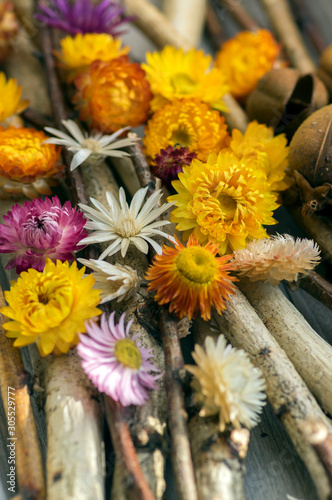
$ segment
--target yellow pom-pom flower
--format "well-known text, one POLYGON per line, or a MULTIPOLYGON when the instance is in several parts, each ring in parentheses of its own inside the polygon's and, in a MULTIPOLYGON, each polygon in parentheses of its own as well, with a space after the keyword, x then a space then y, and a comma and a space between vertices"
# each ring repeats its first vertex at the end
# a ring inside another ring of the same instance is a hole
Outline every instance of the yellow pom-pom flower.
POLYGON ((155 298, 160 305, 169 303, 170 312, 174 311, 181 318, 188 314, 189 320, 200 312, 203 319, 209 320, 211 316, 211 308, 215 307, 219 314, 226 307, 225 302, 231 294, 235 293, 234 278, 228 275, 233 268, 232 264, 228 262, 232 256, 216 257, 218 246, 210 242, 204 247, 199 245, 195 237, 190 237, 186 248, 177 239, 176 248, 164 246, 162 255, 156 255, 153 263, 147 272, 146 279, 151 281, 148 290, 157 292, 155 298))
POLYGON ((284 134, 274 137, 273 129, 263 124, 258 124, 255 120, 247 126, 245 134, 242 134, 238 129, 233 129, 230 147, 239 159, 245 158, 252 159, 256 167, 260 164, 267 177, 268 182, 272 191, 281 191, 287 189, 291 184, 291 178, 287 176, 286 169, 288 165, 288 153, 287 140, 284 134))
POLYGON ((180 48, 170 46, 166 46, 161 52, 147 53, 147 64, 141 64, 146 73, 154 98, 151 103, 151 109, 154 111, 162 107, 168 102, 182 98, 195 98, 208 103, 214 108, 224 111, 226 107, 222 100, 223 95, 227 93, 229 89, 225 82, 222 72, 216 68, 210 69, 212 59, 210 55, 205 55, 203 51, 193 49, 187 52, 180 48))
POLYGON ((79 33, 75 37, 67 36, 60 41, 61 47, 61 52, 54 52, 59 61, 61 66, 68 70, 68 81, 70 81, 78 74, 89 66, 93 62, 97 60, 107 62, 129 52, 130 48, 128 47, 121 48, 121 39, 114 39, 111 35, 103 33, 91 33, 83 34, 79 33))
POLYGON ((5 291, 5 296, 8 306, 2 308, 0 312, 12 320, 4 324, 3 328, 7 331, 7 336, 15 339, 14 346, 21 347, 35 342, 42 357, 53 352, 57 354, 65 353, 79 342, 78 334, 86 332, 85 321, 103 312, 96 307, 100 301, 100 290, 92 289, 95 281, 92 275, 83 277, 85 267, 78 271, 75 261, 70 267, 67 261, 53 263, 48 259, 43 272, 32 269, 22 273, 16 282, 12 282, 10 291, 5 291))
POLYGON ((219 112, 211 110, 209 105, 196 99, 183 99, 181 100, 176 100, 156 112, 149 121, 145 129, 145 136, 143 139, 146 153, 151 160, 163 149, 170 145, 180 144, 182 146, 187 146, 190 152, 196 152, 200 160, 205 161, 211 152, 218 152, 229 144, 229 136, 225 122, 224 117, 220 116, 219 112))
POLYGON ((29 100, 21 100, 22 87, 17 85, 17 80, 13 78, 7 81, 5 74, 2 72, 0 72, 0 121, 1 125, 8 125, 14 120, 13 124, 17 122, 18 117, 17 119, 16 115, 26 109, 29 103, 29 100))
POLYGON ((228 151, 221 151, 219 155, 211 154, 206 163, 195 160, 179 174, 179 180, 173 181, 172 185, 178 194, 168 197, 169 201, 175 202, 176 207, 172 212, 170 220, 177 223, 176 229, 184 232, 183 236, 186 240, 193 232, 200 244, 206 244, 209 240, 217 245, 220 254, 228 253, 245 246, 250 239, 266 237, 266 231, 262 224, 270 225, 276 223, 272 216, 277 206, 274 195, 270 192, 266 177, 261 169, 255 169, 251 159, 244 158, 240 160, 232 153, 228 151))
POLYGON ((255 88, 259 79, 266 73, 272 69, 280 51, 280 47, 275 40, 272 34, 267 30, 262 29, 255 32, 243 31, 222 45, 221 50, 217 53, 215 63, 216 67, 222 71, 224 78, 229 86, 230 92, 233 96, 240 99, 251 93, 255 88))

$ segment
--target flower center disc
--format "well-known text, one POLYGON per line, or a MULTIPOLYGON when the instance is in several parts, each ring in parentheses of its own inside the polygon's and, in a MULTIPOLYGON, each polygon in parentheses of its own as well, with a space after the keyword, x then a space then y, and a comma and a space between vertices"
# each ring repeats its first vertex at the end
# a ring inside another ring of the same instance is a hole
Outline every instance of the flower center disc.
POLYGON ((175 144, 179 144, 182 146, 189 146, 191 141, 190 137, 187 131, 182 129, 178 129, 173 132, 171 139, 174 143, 175 144))
POLYGON ((227 194, 223 193, 222 193, 217 196, 217 199, 220 205, 220 207, 223 213, 226 218, 232 218, 237 207, 237 203, 236 200, 227 194))
POLYGON ((123 339, 116 342, 115 349, 115 355, 118 361, 122 364, 130 368, 135 369, 139 369, 141 365, 142 361, 141 353, 139 349, 133 341, 129 339, 123 339))
POLYGON ((181 275, 182 275, 188 280, 195 283, 204 284, 208 283, 214 280, 216 276, 218 266, 214 255, 204 248, 198 247, 189 247, 180 251, 176 259, 176 266, 181 275))
POLYGON ((182 73, 176 73, 171 79, 171 84, 176 91, 182 94, 188 94, 193 92, 197 86, 197 83, 193 80, 186 74, 182 73))
POLYGON ((87 138, 83 140, 81 144, 82 148, 86 148, 95 153, 98 153, 101 148, 100 144, 99 144, 98 140, 97 140, 93 138, 87 138))

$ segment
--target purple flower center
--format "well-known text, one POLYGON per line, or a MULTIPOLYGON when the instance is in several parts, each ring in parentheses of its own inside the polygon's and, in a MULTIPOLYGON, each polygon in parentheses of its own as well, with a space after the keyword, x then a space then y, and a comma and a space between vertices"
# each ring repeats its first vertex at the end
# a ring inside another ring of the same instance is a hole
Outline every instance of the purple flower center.
POLYGON ((33 208, 28 212, 26 222, 23 223, 20 229, 20 240, 23 246, 30 248, 33 253, 33 249, 42 250, 54 248, 60 243, 62 235, 62 229, 59 227, 58 222, 60 211, 59 207, 54 207, 49 211, 43 211, 40 213, 39 209, 33 208))

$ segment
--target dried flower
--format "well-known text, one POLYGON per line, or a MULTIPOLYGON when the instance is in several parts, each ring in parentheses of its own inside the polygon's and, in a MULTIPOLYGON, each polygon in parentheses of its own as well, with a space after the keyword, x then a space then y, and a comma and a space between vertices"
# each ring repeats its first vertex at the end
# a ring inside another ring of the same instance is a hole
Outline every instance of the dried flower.
POLYGON ((162 255, 156 256, 146 275, 146 279, 152 282, 148 286, 149 291, 157 291, 155 299, 160 305, 169 303, 169 312, 175 312, 181 318, 188 314, 189 320, 200 312, 203 319, 208 320, 211 315, 211 307, 215 307, 219 313, 226 307, 225 302, 230 294, 235 293, 235 287, 232 282, 236 279, 228 275, 233 268, 232 264, 228 262, 232 256, 215 257, 219 248, 210 242, 204 247, 200 246, 195 237, 190 237, 186 248, 177 239, 175 248, 164 246, 162 255))
POLYGON ((54 52, 59 61, 61 66, 65 68, 68 72, 67 78, 69 82, 73 80, 75 76, 88 69, 91 63, 95 61, 100 61, 108 62, 112 60, 128 53, 130 49, 127 47, 121 48, 121 40, 115 40, 111 35, 94 33, 82 35, 78 33, 75 37, 67 36, 60 41, 61 47, 61 52, 54 52))
POLYGON ((206 164, 194 159, 189 167, 184 167, 179 179, 172 183, 178 194, 172 196, 167 199, 174 202, 176 206, 171 215, 171 221, 177 223, 176 229, 184 232, 183 236, 186 240, 192 232, 197 238, 200 244, 204 244, 210 240, 218 246, 218 253, 223 254, 245 246, 250 239, 266 237, 266 229, 262 226, 276 223, 272 216, 277 206, 274 195, 270 193, 265 174, 259 169, 254 168, 253 160, 244 158, 240 161, 234 154, 228 151, 221 151, 219 155, 211 154, 206 164))
POLYGON ((170 46, 166 46, 161 52, 146 53, 147 64, 142 64, 142 68, 146 71, 147 79, 151 86, 151 90, 154 95, 151 105, 152 112, 161 108, 166 104, 176 99, 187 98, 196 98, 211 105, 212 107, 222 111, 226 111, 226 107, 222 100, 223 95, 227 93, 229 89, 225 82, 222 72, 216 68, 210 69, 212 59, 210 55, 205 55, 203 51, 194 49, 184 53, 183 49, 170 46))
POLYGON ((125 55, 107 63, 100 61, 93 62, 87 71, 82 73, 74 81, 78 91, 73 100, 80 110, 80 120, 87 121, 95 128, 105 133, 110 133, 125 126, 136 127, 146 122, 149 112, 150 101, 152 97, 149 84, 145 77, 145 73, 137 63, 131 63, 125 55))
POLYGON ((20 347, 36 342, 39 352, 43 357, 53 352, 57 354, 64 353, 79 342, 78 332, 86 332, 85 321, 102 313, 96 306, 100 303, 100 291, 92 289, 95 280, 91 275, 83 277, 85 268, 78 270, 75 261, 70 267, 68 262, 59 262, 53 263, 48 259, 43 272, 32 269, 22 273, 16 282, 12 282, 10 290, 5 292, 5 296, 8 306, 0 309, 1 313, 13 320, 2 325, 7 332, 6 336, 16 339, 13 346, 20 347))
POLYGON ((19 128, 11 127, 6 130, 0 126, 0 184, 4 191, 16 194, 22 192, 27 196, 32 198, 36 196, 37 192, 44 194, 51 194, 45 179, 53 176, 65 167, 62 165, 57 164, 61 149, 51 144, 43 144, 47 137, 42 131, 26 128, 19 128))
POLYGON ((66 134, 59 130, 49 127, 45 127, 45 131, 57 137, 52 137, 43 142, 46 144, 55 144, 67 147, 71 152, 75 153, 70 166, 70 170, 72 171, 87 160, 90 157, 94 158, 103 157, 114 157, 121 158, 126 156, 130 156, 128 152, 120 151, 117 148, 132 146, 139 138, 126 138, 113 142, 125 131, 130 127, 124 128, 109 136, 98 133, 90 135, 86 133, 83 134, 81 130, 75 122, 71 120, 61 120, 64 127, 69 131, 71 135, 66 134))
POLYGON ((210 152, 218 152, 229 144, 229 137, 224 118, 216 111, 211 110, 210 106, 195 99, 174 100, 172 104, 168 104, 154 114, 145 128, 145 135, 143 141, 147 155, 152 159, 163 149, 170 145, 174 146, 177 144, 188 147, 189 151, 197 153, 197 157, 202 161, 206 160, 210 152))
POLYGON ((287 189, 291 184, 291 179, 286 173, 286 168, 288 164, 288 153, 287 140, 285 135, 281 134, 275 137, 272 127, 268 127, 263 124, 258 124, 255 120, 248 125, 244 135, 238 129, 233 129, 230 147, 239 159, 246 158, 254 160, 255 168, 258 168, 259 162, 267 177, 268 182, 272 191, 281 191, 287 189))
POLYGON ((125 266, 118 264, 113 265, 104 261, 91 259, 87 260, 82 258, 77 260, 94 271, 93 276, 95 280, 95 287, 101 291, 101 304, 111 301, 117 298, 117 302, 128 299, 136 292, 139 287, 140 281, 135 270, 128 266, 125 266))
POLYGON ((289 234, 274 236, 268 239, 255 240, 249 243, 246 248, 240 249, 234 253, 234 261, 235 269, 240 275, 248 277, 250 281, 256 281, 261 280, 264 282, 268 281, 274 285, 276 285, 282 280, 292 281, 297 280, 299 273, 306 274, 318 264, 320 259, 320 249, 313 240, 294 238, 289 234))
POLYGON ((243 98, 252 92, 255 88, 259 79, 266 73, 272 69, 280 51, 280 47, 276 42, 272 34, 267 30, 262 29, 255 32, 243 31, 239 33, 233 38, 224 43, 216 56, 215 64, 223 73, 224 79, 229 86, 231 94, 238 98, 243 98))
POLYGON ((258 368, 254 367, 244 351, 235 349, 230 345, 226 346, 226 341, 224 335, 220 335, 215 343, 212 337, 205 338, 205 350, 200 346, 196 344, 192 356, 197 365, 185 365, 186 369, 194 375, 192 385, 197 394, 197 398, 203 403, 200 416, 206 416, 219 415, 219 429, 222 433, 229 423, 236 428, 241 428, 241 424, 249 428, 253 427, 257 424, 260 414, 265 403, 265 396, 263 392, 265 388, 265 383, 258 368))
POLYGON ((16 268, 18 274, 31 268, 43 271, 47 257, 54 262, 57 260, 73 262, 74 258, 74 253, 84 247, 78 243, 88 234, 84 227, 86 221, 81 213, 76 209, 71 207, 69 200, 62 207, 58 197, 53 197, 51 201, 48 197, 44 201, 40 199, 25 202, 23 207, 16 205, 3 217, 5 223, 0 225, 0 253, 15 253, 7 265, 6 269, 16 268))
POLYGON ((4 126, 11 125, 13 120, 17 122, 17 114, 23 111, 28 106, 29 102, 28 100, 21 100, 22 87, 17 85, 17 80, 13 78, 7 81, 5 74, 2 72, 0 72, 0 123, 4 126))
POLYGON ((10 54, 12 50, 14 42, 19 30, 19 24, 16 16, 14 12, 14 6, 12 2, 2 1, 0 4, 0 62, 4 61, 10 54))
POLYGON ((124 258, 130 244, 135 245, 137 249, 146 254, 148 251, 148 242, 157 253, 161 253, 161 246, 152 239, 155 235, 159 235, 169 239, 174 240, 170 236, 157 228, 169 224, 169 221, 157 221, 161 214, 167 210, 172 204, 168 203, 164 204, 160 207, 154 208, 162 196, 161 189, 157 191, 142 205, 147 192, 148 187, 140 189, 136 192, 129 207, 126 201, 125 193, 122 186, 119 191, 119 198, 120 204, 110 192, 105 193, 110 209, 105 208, 101 203, 90 197, 91 202, 98 209, 96 210, 86 205, 78 204, 85 211, 85 216, 91 220, 91 222, 87 222, 85 228, 95 231, 80 243, 86 244, 106 242, 112 242, 101 255, 99 258, 101 260, 108 256, 115 254, 120 250, 124 258))
POLYGON ((105 33, 110 34, 114 37, 118 36, 124 32, 116 31, 120 25, 132 19, 124 16, 124 9, 116 2, 112 0, 102 0, 98 5, 89 0, 76 0, 72 3, 67 0, 50 0, 49 6, 39 3, 38 6, 39 12, 34 16, 37 20, 52 27, 66 32, 71 35, 93 33, 105 33))
POLYGON ((124 406, 135 405, 142 406, 148 398, 148 389, 157 389, 156 381, 161 375, 157 367, 149 362, 154 350, 141 347, 141 341, 137 340, 138 334, 129 338, 130 330, 133 320, 129 321, 125 327, 125 313, 122 314, 117 326, 114 321, 114 311, 107 321, 105 313, 101 317, 100 326, 92 322, 86 324, 86 328, 89 335, 80 335, 80 342, 77 348, 78 353, 82 360, 82 368, 99 391, 105 393, 114 400, 119 402, 124 406), (157 375, 151 375, 151 370, 157 375))
POLYGON ((197 158, 197 153, 189 151, 188 147, 183 147, 169 146, 165 149, 161 149, 160 154, 156 154, 151 167, 153 175, 161 179, 163 184, 169 189, 171 189, 171 182, 178 178, 178 174, 181 172, 184 165, 190 165, 193 159, 197 158))

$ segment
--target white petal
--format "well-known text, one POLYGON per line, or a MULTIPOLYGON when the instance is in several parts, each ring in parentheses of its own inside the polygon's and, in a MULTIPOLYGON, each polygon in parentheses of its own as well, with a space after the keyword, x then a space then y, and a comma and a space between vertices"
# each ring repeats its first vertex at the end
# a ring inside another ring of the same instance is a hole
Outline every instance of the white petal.
POLYGON ((111 143, 125 131, 130 129, 130 127, 125 127, 121 129, 120 129, 112 134, 113 135, 105 135, 100 138, 102 139, 99 139, 100 144, 103 146, 105 146, 111 143))
POLYGON ((155 250, 157 254, 161 255, 162 253, 162 247, 156 242, 152 239, 146 236, 142 236, 153 248, 155 250))
POLYGON ((49 138, 42 142, 44 143, 41 144, 54 144, 58 145, 65 146, 68 148, 72 147, 75 148, 75 151, 79 149, 80 149, 80 145, 73 140, 74 139, 68 139, 49 138))
POLYGON ((130 206, 130 211, 133 217, 136 218, 139 211, 141 207, 147 192, 148 188, 147 186, 146 188, 142 188, 137 191, 132 199, 130 206))
POLYGON ((124 258, 126 254, 130 243, 129 239, 125 238, 123 238, 121 244, 121 254, 123 258, 124 258))
POLYGON ((111 150, 108 151, 102 150, 98 153, 103 156, 104 156, 120 158, 125 157, 130 157, 130 154, 123 151, 111 150))
POLYGON ((116 253, 117 253, 118 249, 119 251, 121 247, 121 238, 118 238, 99 256, 99 260, 103 260, 105 257, 110 256, 116 253))
POLYGON ((137 237, 130 238, 131 241, 139 250, 145 254, 149 253, 148 252, 148 244, 142 238, 138 237, 137 237))
POLYGON ((62 120, 62 123, 76 140, 80 143, 84 140, 84 136, 82 132, 76 123, 72 120, 62 120))
POLYGON ((73 158, 70 167, 70 171, 72 171, 75 169, 85 161, 92 153, 92 151, 88 149, 82 149, 76 153, 73 158))
POLYGON ((45 130, 49 133, 54 135, 57 137, 67 140, 72 140, 72 138, 67 134, 57 129, 50 127, 44 127, 44 131, 45 130))

